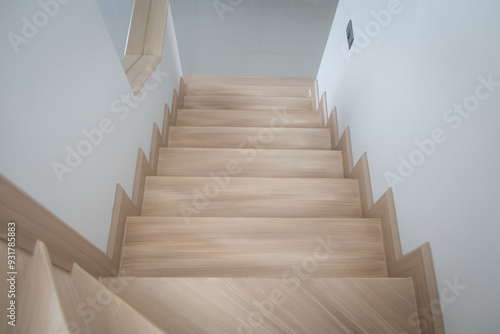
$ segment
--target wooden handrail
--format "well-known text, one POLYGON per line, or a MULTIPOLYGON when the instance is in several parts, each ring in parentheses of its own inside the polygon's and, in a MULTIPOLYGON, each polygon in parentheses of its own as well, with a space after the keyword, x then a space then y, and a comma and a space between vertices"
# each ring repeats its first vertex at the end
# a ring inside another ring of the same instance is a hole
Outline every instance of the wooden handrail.
POLYGON ((132 15, 125 53, 121 60, 121 62, 134 93, 138 94, 156 67, 161 62, 166 24, 169 5, 169 0, 135 0, 132 15))

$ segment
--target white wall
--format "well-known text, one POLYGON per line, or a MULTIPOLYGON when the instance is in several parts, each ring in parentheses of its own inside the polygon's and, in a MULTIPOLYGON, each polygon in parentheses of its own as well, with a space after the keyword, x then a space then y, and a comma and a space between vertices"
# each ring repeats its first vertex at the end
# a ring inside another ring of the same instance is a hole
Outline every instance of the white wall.
MULTIPOLYGON (((32 196, 102 250, 106 250, 115 186, 119 182, 131 196, 138 148, 142 148, 149 155, 153 122, 162 123, 164 103, 171 104, 172 90, 178 87, 181 70, 172 18, 168 17, 163 59, 159 67, 162 72, 170 74, 159 77, 160 83, 152 76, 148 82, 149 87, 159 86, 138 97, 143 101, 138 103, 132 102, 131 107, 120 101, 133 95, 104 21, 95 0, 58 0, 69 3, 59 6, 59 11, 45 22, 41 21, 37 33, 32 32, 16 54, 7 37, 0 40, 0 59, 3 65, 0 69, 2 106, 0 114, 0 172, 32 196), (56 162, 66 165, 67 145, 75 151, 79 143, 86 139, 81 131, 95 129, 103 119, 109 119, 114 130, 103 138, 71 173, 64 173, 60 183, 51 165, 56 162), (127 109, 131 112, 125 117, 127 109)), ((20 0, 0 3, 0 35, 6 37, 10 31, 22 36, 23 16, 33 23, 33 14, 42 21, 41 6, 34 0, 20 0)))
POLYGON ((338 0, 170 0, 174 20, 184 74, 217 75, 270 76, 287 77, 315 77, 319 66, 337 4, 338 0))
POLYGON ((431 244, 439 288, 446 293, 447 304, 443 300, 445 325, 448 333, 499 333, 498 300, 500 296, 499 278, 500 228, 498 215, 500 151, 497 147, 500 143, 500 86, 491 94, 483 86, 477 93, 485 99, 477 106, 472 105, 480 75, 500 83, 500 19, 500 1, 436 1, 340 0, 318 75, 320 91, 326 91, 329 107, 338 106, 340 131, 350 124, 353 143, 353 153, 356 161, 365 150, 368 154, 375 201, 388 187, 385 176, 387 171, 398 174, 399 156, 418 162, 416 140, 430 139, 433 129, 440 128, 448 139, 425 157, 423 162, 394 185, 395 198, 403 249, 405 254, 428 240, 431 244), (344 55, 341 45, 345 43, 346 27, 350 18, 356 28, 354 50, 344 55), (378 26, 370 11, 378 12, 392 8, 391 21, 378 26), (463 118, 453 111, 447 110, 465 102, 475 111, 463 118), (446 290, 447 283, 456 280, 467 288, 456 296, 446 290), (367 27, 370 41, 363 40, 367 27))

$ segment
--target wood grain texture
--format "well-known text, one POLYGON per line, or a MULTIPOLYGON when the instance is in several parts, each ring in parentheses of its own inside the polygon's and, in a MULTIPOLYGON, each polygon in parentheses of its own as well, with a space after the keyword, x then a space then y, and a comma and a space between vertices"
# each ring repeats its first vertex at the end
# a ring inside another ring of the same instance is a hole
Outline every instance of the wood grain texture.
POLYGON ((140 54, 126 54, 121 58, 121 62, 122 66, 123 67, 125 72, 128 72, 130 69, 138 60, 142 55, 140 54))
POLYGON ((138 94, 156 67, 161 62, 163 48, 166 23, 169 4, 169 0, 146 0, 142 1, 135 1, 134 4, 125 53, 121 61, 127 77, 134 93, 138 94))
POLYGON ((437 333, 441 334, 445 333, 443 317, 443 311, 441 308, 440 295, 437 287, 430 245, 428 242, 418 248, 407 254, 397 261, 396 266, 396 271, 393 277, 409 277, 413 278, 417 306, 418 306, 418 316, 420 323, 421 332, 425 334, 432 334, 437 333))
POLYGON ((326 95, 326 91, 321 97, 318 107, 318 111, 320 120, 320 123, 321 127, 326 127, 327 119, 327 112, 328 114, 326 95))
POLYGON ((127 227, 127 237, 124 245, 121 275, 151 277, 155 276, 170 277, 280 277, 293 266, 303 266, 305 271, 312 277, 387 277, 379 219, 305 219, 281 218, 192 218, 188 225, 182 217, 129 217, 127 227))
POLYGON ((194 83, 186 85, 186 95, 193 96, 242 96, 265 97, 292 97, 313 98, 313 93, 311 87, 281 86, 271 86, 249 85, 232 85, 210 84, 198 84, 194 83))
POLYGON ((186 90, 186 85, 183 77, 180 78, 179 89, 179 99, 177 105, 178 105, 178 109, 183 109, 184 107, 184 97, 187 95, 186 90))
POLYGON ((282 110, 295 110, 312 111, 313 107, 312 98, 301 98, 279 97, 259 97, 237 96, 197 96, 189 95, 184 97, 184 109, 216 109, 239 110, 267 110, 271 109, 282 110))
POLYGON ((145 186, 145 181, 147 176, 153 176, 154 174, 148 161, 143 151, 140 147, 138 150, 138 154, 136 166, 136 171, 134 181, 133 193, 132 198, 133 205, 137 208, 137 212, 140 216, 142 205, 142 203, 145 186))
POLYGON ((318 113, 309 111, 286 111, 286 112, 274 110, 252 110, 248 111, 234 110, 206 110, 185 109, 179 110, 177 126, 201 126, 224 127, 274 127, 305 128, 317 128, 321 127, 318 113))
POLYGON ((342 136, 336 149, 341 151, 342 152, 344 168, 345 177, 348 178, 353 168, 353 162, 352 149, 350 132, 350 128, 351 127, 347 126, 342 136))
POLYGON ((304 149, 311 150, 331 150, 330 134, 329 129, 315 128, 254 128, 210 127, 182 127, 176 126, 170 128, 170 134, 169 147, 176 148, 229 148, 252 149, 289 149, 300 150, 304 149))
POLYGON ((154 55, 142 55, 132 66, 126 73, 129 82, 135 95, 138 94, 161 60, 161 57, 154 55))
POLYGON ((168 146, 169 140, 170 127, 172 124, 172 116, 170 112, 170 110, 167 104, 165 104, 164 111, 164 116, 162 126, 162 145, 160 146, 164 147, 168 146))
POLYGON ((142 1, 134 1, 134 6, 132 12, 132 16, 130 25, 129 30, 127 43, 125 53, 131 55, 129 54, 143 55, 144 45, 146 39, 147 31, 147 26, 149 18, 150 12, 151 0, 144 0, 142 1))
POLYGON ((232 165, 236 166, 234 176, 243 177, 303 178, 344 178, 342 159, 341 151, 315 150, 260 150, 252 161, 247 160, 254 155, 253 150, 221 149, 179 148, 161 148, 159 157, 158 176, 196 176, 209 177, 211 173, 215 173, 232 169, 232 165))
POLYGON ((337 217, 352 218, 361 218, 361 212, 357 181, 350 179, 315 179, 283 178, 279 179, 230 177, 228 173, 220 177, 209 178, 197 177, 147 177, 142 216, 177 216, 186 217, 186 210, 190 213, 192 217, 273 217, 333 218, 337 217))
POLYGON ((319 105, 319 87, 318 80, 316 79, 314 80, 313 89, 313 106, 314 106, 313 110, 318 111, 319 105))
POLYGON ((369 210, 373 207, 373 198, 369 168, 368 163, 367 153, 365 152, 360 158, 358 162, 352 170, 349 177, 353 179, 357 179, 358 181, 362 212, 364 217, 368 217, 369 210))
POLYGON ((381 222, 382 234, 386 257, 386 261, 389 275, 392 276, 396 270, 396 261, 402 257, 402 250, 395 207, 392 190, 390 187, 386 192, 370 209, 367 217, 379 218, 381 222))
POLYGON ((142 315, 114 294, 98 281, 89 275, 76 264, 75 264, 72 271, 71 278, 77 294, 78 298, 81 302, 88 302, 89 299, 96 301, 102 300, 106 302, 96 305, 102 310, 99 312, 92 312, 94 320, 87 322, 91 332, 95 333, 120 334, 132 334, 143 333, 160 334, 165 333, 153 324, 142 315))
POLYGON ((16 333, 30 334, 47 333, 69 333, 68 323, 72 320, 67 318, 64 312, 67 305, 62 304, 59 298, 53 275, 51 261, 47 250, 43 242, 37 241, 34 250, 33 255, 30 260, 25 275, 24 289, 17 301, 27 301, 17 303, 17 312, 16 333))
MULTIPOLYGON (((7 231, 7 223, 15 220, 17 231, 17 247, 32 253, 37 239, 43 241, 47 247, 54 264, 70 272, 73 263, 77 262, 94 276, 112 276, 112 263, 109 257, 57 217, 0 174, 0 227, 1 231, 7 231)), ((6 235, 1 235, 2 239, 6 240, 6 235)))
POLYGON ((327 122, 326 127, 330 129, 331 137, 331 142, 332 148, 337 148, 337 147, 339 143, 339 132, 338 128, 337 111, 336 107, 335 106, 329 117, 327 122))
POLYGON ((281 86, 304 87, 312 88, 314 84, 315 79, 309 78, 299 78, 277 77, 256 77, 234 76, 212 76, 192 75, 183 76, 186 84, 233 85, 246 85, 269 86, 281 86))
MULTIPOLYGON (((136 207, 123 188, 118 183, 116 188, 109 234, 107 249, 107 253, 111 261, 111 271, 113 276, 117 274, 119 270, 121 259, 123 243, 125 237, 127 216, 135 216, 139 214, 136 207)), ((78 263, 80 262, 74 261, 78 263)))
MULTIPOLYGON (((66 324, 70 333, 68 334, 77 333, 85 334, 83 333, 91 334, 91 333, 80 311, 78 311, 81 304, 74 289, 70 274, 70 273, 56 267, 52 267, 54 281, 54 285, 56 286, 58 297, 63 307, 63 313, 65 314, 66 324)), ((42 305, 38 305, 39 307, 43 307, 42 305)))
POLYGON ((123 284, 127 284, 127 288, 120 294, 121 298, 134 305, 141 312, 148 315, 153 322, 172 333, 185 334, 253 333, 269 333, 278 334, 301 333, 329 334, 334 333, 385 334, 418 333, 418 329, 408 322, 408 317, 416 310, 411 279, 354 279, 312 278, 304 279, 294 276, 294 280, 263 278, 140 278, 132 280, 116 279, 123 284))
MULTIPOLYGON (((1 307, 0 317, 3 319, 0 323, 0 333, 7 334, 14 334, 16 328, 8 324, 10 320, 7 316, 9 312, 7 309, 10 305, 10 301, 7 297, 10 289, 7 279, 6 273, 10 272, 7 261, 8 252, 7 243, 2 238, 0 241, 0 269, 4 275, 0 281, 0 309, 1 307)), ((16 281, 17 300, 20 300, 20 297, 25 288, 24 282, 26 278, 27 267, 30 259, 31 254, 20 248, 16 248, 15 268, 17 272, 16 281)))
MULTIPOLYGON (((421 321, 422 333, 427 334, 441 334, 445 333, 443 319, 439 301, 439 293, 436 281, 434 268, 430 246, 428 243, 403 256, 392 189, 389 189, 373 206, 369 212, 368 217, 375 217, 380 218, 388 272, 389 276, 394 277, 412 277, 413 281, 418 309, 418 317, 421 321)), ((412 319, 417 318, 413 315, 412 319)))
POLYGON ((168 13, 169 4, 169 0, 151 0, 151 3, 149 11, 149 16, 147 22, 147 33, 145 37, 144 47, 143 52, 144 55, 155 55, 161 58, 163 50, 165 32, 168 13))
POLYGON ((152 175, 156 175, 157 173, 160 147, 163 146, 162 143, 163 139, 158 126, 155 122, 153 125, 153 129, 152 142, 150 150, 150 166, 152 173, 152 175))
POLYGON ((179 96, 177 92, 178 91, 174 89, 171 106, 172 120, 172 126, 174 126, 177 124, 178 110, 178 102, 179 96))

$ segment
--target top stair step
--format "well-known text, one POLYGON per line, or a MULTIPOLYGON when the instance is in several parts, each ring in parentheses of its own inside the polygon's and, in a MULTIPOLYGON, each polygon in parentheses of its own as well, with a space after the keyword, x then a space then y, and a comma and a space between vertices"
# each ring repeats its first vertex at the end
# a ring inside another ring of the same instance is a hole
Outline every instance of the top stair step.
POLYGON ((197 109, 252 110, 294 110, 313 111, 313 98, 277 97, 262 97, 240 96, 197 96, 189 95, 184 97, 184 103, 183 108, 188 109, 197 109))
POLYGON ((186 84, 185 89, 185 96, 251 96, 274 97, 294 97, 309 98, 313 97, 313 89, 309 87, 279 86, 249 85, 234 85, 212 84, 198 84, 195 83, 191 84, 186 84))
POLYGON ((311 78, 298 78, 276 77, 263 77, 217 76, 188 75, 183 77, 185 84, 226 85, 244 85, 267 86, 282 86, 305 87, 313 88, 316 79, 311 78))

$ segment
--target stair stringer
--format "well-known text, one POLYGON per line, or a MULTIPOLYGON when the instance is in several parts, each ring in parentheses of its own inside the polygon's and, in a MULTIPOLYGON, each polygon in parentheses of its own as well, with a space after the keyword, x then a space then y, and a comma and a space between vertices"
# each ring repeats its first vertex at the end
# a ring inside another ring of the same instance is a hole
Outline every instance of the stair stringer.
MULTIPOLYGON (((172 111, 170 111, 169 106, 165 104, 162 128, 161 133, 158 126, 155 122, 153 128, 150 152, 150 162, 146 157, 144 151, 139 147, 138 153, 132 198, 131 199, 119 183, 117 184, 115 194, 109 235, 108 240, 107 255, 111 260, 112 266, 111 271, 113 275, 118 276, 121 265, 121 259, 123 246, 125 238, 127 219, 128 216, 136 216, 141 215, 143 199, 146 177, 156 175, 160 148, 168 146, 169 135, 171 126, 175 125, 175 120, 177 116, 179 97, 177 90, 174 89, 172 104, 172 111)), ((181 80, 181 85, 183 84, 183 80, 181 80)))
POLYGON ((117 296, 117 294, 90 275, 75 263, 72 270, 71 276, 71 280, 78 299, 80 303, 79 311, 86 316, 86 323, 92 333, 108 333, 133 334, 138 333, 165 334, 167 333, 159 328, 140 312, 117 296))
POLYGON ((363 153, 354 168, 349 125, 345 130, 339 141, 338 136, 338 130, 337 111, 335 107, 332 111, 325 127, 330 127, 332 139, 332 146, 342 152, 345 177, 359 180, 358 181, 362 212, 364 218, 380 218, 388 275, 390 277, 411 277, 413 281, 418 312, 407 321, 412 322, 419 322, 422 334, 444 334, 445 332, 439 295, 430 245, 426 243, 407 254, 403 255, 392 188, 388 189, 375 204, 373 198, 367 153, 363 153))

